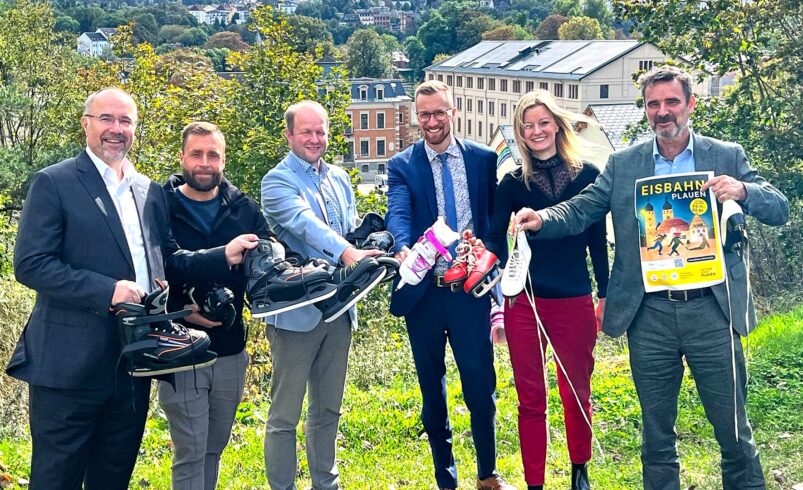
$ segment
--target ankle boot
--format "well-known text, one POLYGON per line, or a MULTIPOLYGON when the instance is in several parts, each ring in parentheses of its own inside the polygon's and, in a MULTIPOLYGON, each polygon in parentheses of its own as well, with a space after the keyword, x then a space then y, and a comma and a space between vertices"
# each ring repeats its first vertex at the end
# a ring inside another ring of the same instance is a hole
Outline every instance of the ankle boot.
POLYGON ((587 463, 578 464, 574 463, 572 464, 571 487, 572 490, 590 490, 590 484, 588 478, 587 467, 587 463))

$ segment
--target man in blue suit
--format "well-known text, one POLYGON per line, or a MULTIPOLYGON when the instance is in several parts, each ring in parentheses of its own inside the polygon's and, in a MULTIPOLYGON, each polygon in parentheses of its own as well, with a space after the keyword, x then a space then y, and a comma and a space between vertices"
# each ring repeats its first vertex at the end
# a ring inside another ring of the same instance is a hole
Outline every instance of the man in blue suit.
MULTIPOLYGON (((268 415, 264 452, 268 482, 273 490, 295 490, 296 459, 296 428, 300 418, 303 400, 309 385, 309 403, 306 429, 308 462, 313 488, 327 490, 340 488, 335 455, 337 431, 343 395, 352 328, 357 326, 356 308, 329 322, 324 321, 320 310, 313 304, 268 318, 266 331, 271 347, 273 373, 270 390, 271 404, 268 415)), ((348 174, 343 170, 322 160, 328 144, 329 119, 326 110, 316 101, 303 101, 289 107, 285 112, 286 136, 292 151, 262 179, 261 194, 263 211, 271 228, 282 242, 305 259, 317 258, 349 266, 368 256, 382 255, 379 250, 359 251, 343 238, 355 225, 357 216, 355 199, 348 174)))
MULTIPOLYGON (((441 258, 420 284, 408 285, 392 294, 390 312, 405 318, 423 400, 422 419, 431 446, 437 484, 441 489, 455 489, 458 483, 457 471, 452 450, 452 433, 449 421, 446 393, 445 345, 448 338, 461 377, 464 397, 471 416, 471 428, 477 454, 477 489, 513 489, 496 472, 495 427, 495 374, 490 336, 490 300, 488 296, 477 298, 460 290, 454 293, 442 283, 443 274, 449 265, 441 258)), ((448 224, 457 231, 472 229, 481 240, 488 234, 496 184, 496 154, 488 147, 452 137, 451 126, 456 114, 450 88, 442 82, 429 81, 419 85, 415 95, 417 116, 424 139, 389 160, 387 229, 394 235, 396 256, 403 260, 414 243, 439 216, 445 216, 448 224)))

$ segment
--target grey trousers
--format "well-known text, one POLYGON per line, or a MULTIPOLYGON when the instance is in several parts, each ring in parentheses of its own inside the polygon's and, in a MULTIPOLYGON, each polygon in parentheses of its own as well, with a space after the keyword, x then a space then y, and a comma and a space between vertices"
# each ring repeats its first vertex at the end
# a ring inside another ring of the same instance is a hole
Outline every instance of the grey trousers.
POLYGON ((241 353, 229 356, 219 357, 214 365, 192 371, 179 372, 175 374, 176 391, 168 383, 160 382, 158 390, 159 402, 167 417, 174 449, 172 468, 172 489, 177 490, 214 490, 217 483, 221 455, 229 440, 237 407, 242 399, 248 355, 244 349, 241 353))
POLYGON ((269 325, 265 329, 270 343, 273 370, 270 391, 271 404, 269 410, 265 438, 264 451, 267 479, 272 490, 296 490, 295 481, 297 468, 296 433, 301 414, 303 401, 308 387, 309 391, 308 411, 306 425, 306 451, 313 490, 339 489, 339 476, 335 458, 336 440, 344 389, 348 355, 351 342, 351 329, 349 315, 345 314, 330 323, 321 322, 310 332, 297 332, 279 329, 269 325))
POLYGON ((720 448, 723 489, 729 490, 764 489, 765 483, 751 428, 745 411, 746 395, 746 371, 740 338, 730 327, 714 297, 710 295, 685 302, 677 302, 646 296, 628 332, 630 362, 642 412, 642 459, 644 488, 648 490, 678 490, 680 486, 675 426, 678 397, 684 370, 683 357, 691 370, 699 396, 720 448), (735 353, 736 373, 734 386, 732 351, 735 353), (736 392, 734 409, 734 388, 736 392))

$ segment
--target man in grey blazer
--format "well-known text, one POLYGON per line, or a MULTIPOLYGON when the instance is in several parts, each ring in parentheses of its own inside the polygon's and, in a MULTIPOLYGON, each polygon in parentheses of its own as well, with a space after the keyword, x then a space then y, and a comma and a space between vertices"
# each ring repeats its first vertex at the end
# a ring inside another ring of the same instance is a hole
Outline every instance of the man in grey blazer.
MULTIPOLYGON (((273 490, 294 490, 297 464, 296 449, 296 428, 299 422, 304 398, 309 386, 309 399, 306 431, 308 464, 313 488, 324 490, 340 488, 338 471, 335 459, 336 439, 343 394, 352 327, 356 327, 356 307, 330 322, 325 322, 319 309, 314 305, 310 305, 268 318, 266 330, 270 345, 273 371, 270 390, 271 403, 268 415, 264 452, 268 482, 273 490)), ((285 113, 286 134, 291 150, 285 158, 263 178, 261 186, 262 207, 268 223, 279 239, 305 259, 317 258, 349 266, 365 257, 381 255, 379 250, 357 250, 343 238, 355 226, 357 215, 355 199, 348 174, 343 170, 322 160, 328 144, 329 119, 326 110, 317 102, 303 101, 289 107, 285 113)))
POLYGON ((17 281, 37 291, 35 306, 7 367, 7 374, 29 383, 29 405, 32 448, 30 489, 55 489, 126 490, 135 463, 147 415, 150 378, 130 378, 124 362, 118 362, 122 343, 110 307, 122 302, 138 303, 158 278, 184 283, 203 274, 228 272, 229 266, 241 262, 244 250, 255 246, 256 236, 242 235, 223 247, 195 252, 179 251, 170 231, 167 202, 160 186, 138 173, 126 157, 136 131, 137 111, 133 98, 121 90, 112 87, 89 95, 81 121, 88 146, 79 155, 39 171, 34 176, 22 211, 14 255, 14 268, 17 281))
POLYGON ((602 331, 615 337, 627 332, 632 372, 642 411, 642 462, 645 489, 679 489, 679 459, 676 447, 677 400, 684 369, 683 357, 691 370, 705 411, 721 450, 722 479, 724 489, 756 489, 766 487, 746 410, 746 371, 740 339, 755 327, 756 318, 747 285, 747 269, 738 254, 725 251, 728 281, 708 288, 644 293, 639 250, 639 230, 634 197, 636 178, 710 170, 714 175, 701 189, 711 191, 719 202, 734 199, 750 215, 765 224, 777 226, 786 223, 789 213, 788 200, 749 165, 742 146, 701 136, 690 131, 688 118, 695 105, 690 76, 674 67, 658 67, 639 79, 648 121, 655 134, 655 139, 612 154, 603 173, 585 191, 565 203, 538 211, 526 209, 518 213, 513 223, 537 232, 540 239, 576 234, 611 211, 617 243, 602 331))

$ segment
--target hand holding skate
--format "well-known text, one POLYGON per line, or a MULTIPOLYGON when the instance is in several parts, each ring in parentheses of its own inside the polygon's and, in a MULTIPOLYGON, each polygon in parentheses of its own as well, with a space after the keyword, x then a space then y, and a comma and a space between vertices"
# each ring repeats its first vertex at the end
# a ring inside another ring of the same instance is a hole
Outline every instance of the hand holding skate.
POLYGON ((529 208, 523 208, 517 212, 513 220, 512 226, 516 229, 519 228, 526 230, 537 231, 541 229, 543 222, 540 215, 535 211, 529 208))
POLYGON ((243 262, 244 254, 246 251, 256 247, 259 239, 257 235, 251 234, 242 234, 231 240, 225 247, 225 254, 227 262, 230 266, 239 264, 243 262))
POLYGON ((134 303, 139 303, 145 294, 141 287, 135 282, 127 280, 120 280, 115 283, 115 287, 111 303, 112 306, 125 302, 134 303))
POLYGON ((465 293, 474 295, 479 298, 490 292, 499 279, 498 266, 499 262, 495 254, 486 249, 480 239, 476 238, 471 230, 464 230, 461 241, 456 248, 456 257, 451 266, 444 274, 444 283, 450 285, 452 292, 458 291, 461 286, 465 293))
POLYGON ((435 264, 438 257, 443 256, 449 261, 453 260, 448 249, 460 236, 447 225, 444 219, 441 215, 432 226, 426 230, 424 234, 414 245, 403 261, 399 270, 401 279, 396 289, 398 290, 406 284, 418 285, 435 264))

